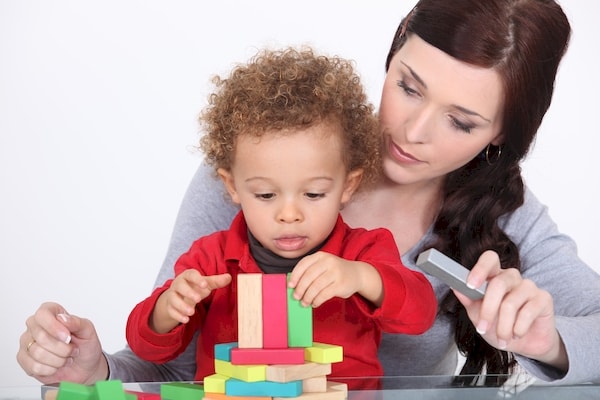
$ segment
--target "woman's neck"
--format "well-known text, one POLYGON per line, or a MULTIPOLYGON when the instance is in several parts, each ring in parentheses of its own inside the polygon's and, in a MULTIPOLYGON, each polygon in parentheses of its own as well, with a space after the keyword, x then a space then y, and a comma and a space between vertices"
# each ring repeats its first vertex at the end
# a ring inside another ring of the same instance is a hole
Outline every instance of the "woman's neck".
POLYGON ((387 181, 383 181, 370 191, 357 194, 350 203, 346 205, 342 211, 343 218, 350 226, 371 229, 382 227, 389 229, 392 233, 396 241, 401 254, 405 253, 417 244, 425 234, 435 219, 441 203, 441 182, 431 182, 426 185, 400 185, 387 181))

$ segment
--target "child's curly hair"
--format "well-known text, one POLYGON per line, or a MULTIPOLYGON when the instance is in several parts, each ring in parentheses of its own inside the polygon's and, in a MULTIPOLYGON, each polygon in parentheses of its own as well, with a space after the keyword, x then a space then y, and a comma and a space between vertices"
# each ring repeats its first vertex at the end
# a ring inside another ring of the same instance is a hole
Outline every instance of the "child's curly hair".
POLYGON ((200 114, 200 123, 205 133, 200 142, 200 147, 205 154, 206 162, 216 168, 230 169, 233 161, 236 139, 240 135, 252 135, 258 137, 273 131, 281 132, 305 129, 319 123, 331 121, 340 123, 344 134, 342 140, 344 149, 342 157, 349 172, 360 168, 364 171, 361 187, 371 186, 380 177, 380 137, 378 124, 373 105, 368 101, 359 77, 354 70, 352 62, 341 58, 316 55, 311 48, 299 49, 287 48, 279 51, 262 50, 246 64, 238 65, 226 79, 217 76, 212 79, 217 90, 209 96, 209 104, 200 114))

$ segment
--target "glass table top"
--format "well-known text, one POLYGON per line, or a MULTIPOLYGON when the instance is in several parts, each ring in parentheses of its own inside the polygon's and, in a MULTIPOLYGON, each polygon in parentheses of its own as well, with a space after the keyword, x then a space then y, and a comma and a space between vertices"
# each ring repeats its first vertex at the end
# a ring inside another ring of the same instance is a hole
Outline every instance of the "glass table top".
MULTIPOLYGON (((563 400, 600 399, 600 384, 563 385, 565 386, 550 385, 534 380, 526 375, 513 375, 501 386, 487 386, 482 377, 469 377, 471 381, 477 382, 474 386, 461 384, 453 376, 435 376, 407 377, 403 376, 375 378, 352 378, 368 383, 374 379, 378 379, 380 390, 354 390, 348 392, 348 400, 385 400, 389 399, 416 400, 438 399, 451 400, 490 399, 526 399, 563 400)), ((22 387, 0 387, 0 400, 55 400, 57 392, 57 385, 42 385, 22 387)), ((141 392, 159 393, 162 383, 123 383, 124 389, 141 392)))

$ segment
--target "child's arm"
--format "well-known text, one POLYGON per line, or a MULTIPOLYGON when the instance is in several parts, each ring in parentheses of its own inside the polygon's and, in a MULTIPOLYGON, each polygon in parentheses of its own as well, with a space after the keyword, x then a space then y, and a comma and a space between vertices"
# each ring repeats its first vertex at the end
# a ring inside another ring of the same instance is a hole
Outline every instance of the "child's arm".
POLYGON ((383 300, 383 283, 379 272, 370 264, 360 261, 350 261, 326 252, 318 252, 303 258, 297 265, 292 272, 288 283, 289 287, 295 288, 294 295, 303 305, 317 307, 333 297, 348 298, 356 293, 373 303, 376 307, 380 307, 383 300))
POLYGON ((190 318, 195 312, 195 306, 210 294, 212 290, 224 287, 231 283, 231 276, 227 274, 208 276, 201 275, 199 271, 192 269, 188 269, 177 276, 172 282, 170 287, 164 292, 158 298, 149 322, 151 329, 158 333, 166 333, 173 329, 180 323, 188 323, 190 318))

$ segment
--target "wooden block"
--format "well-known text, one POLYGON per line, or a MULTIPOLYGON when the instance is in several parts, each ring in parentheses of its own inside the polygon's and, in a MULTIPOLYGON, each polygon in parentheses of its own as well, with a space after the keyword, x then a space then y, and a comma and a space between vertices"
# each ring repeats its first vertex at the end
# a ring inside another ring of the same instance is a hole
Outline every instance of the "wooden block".
POLYGON ((268 396, 233 396, 221 393, 212 393, 206 392, 205 395, 204 400, 272 400, 272 397, 268 396))
POLYGON ((297 300, 293 298, 293 288, 287 288, 287 302, 288 324, 288 347, 308 347, 313 345, 313 322, 312 307, 305 307, 297 300))
POLYGON ((214 374, 204 377, 203 382, 204 390, 206 394, 206 392, 217 393, 225 393, 225 381, 230 378, 226 376, 218 374, 214 374))
POLYGON ((343 359, 343 350, 342 346, 326 344, 322 343, 315 342, 312 346, 305 348, 305 360, 308 361, 318 363, 332 363, 341 362, 343 359))
POLYGON ((302 381, 296 381, 284 383, 264 381, 256 382, 246 382, 232 378, 226 382, 226 394, 236 396, 261 396, 284 397, 298 397, 302 392, 302 381))
POLYGON ((262 364, 304 364, 305 360, 305 352, 304 348, 299 347, 295 348, 271 349, 249 349, 235 348, 231 349, 231 363, 235 365, 262 364))
POLYGON ((241 348, 263 348, 263 342, 262 283, 262 274, 258 273, 246 273, 237 275, 237 281, 238 285, 237 290, 238 320, 238 346, 241 348))
POLYGON ((326 376, 320 376, 318 377, 307 378, 302 380, 303 388, 303 393, 320 392, 326 392, 328 383, 326 376))
POLYGON ((128 400, 121 380, 105 380, 96 382, 94 387, 95 391, 95 400, 128 400))
POLYGON ((151 393, 136 391, 130 390, 126 390, 126 393, 134 395, 136 400, 161 400, 161 398, 160 394, 156 393, 151 393))
POLYGON ((198 384, 181 382, 172 382, 168 383, 165 383, 160 386, 160 393, 161 399, 166 400, 200 400, 204 397, 204 393, 203 386, 198 384))
POLYGON ((232 349, 239 346, 237 342, 232 342, 230 343, 220 343, 215 345, 214 348, 214 355, 215 359, 217 359, 225 361, 231 361, 231 349, 232 349))
POLYGON ((92 386, 76 383, 64 381, 60 382, 56 399, 59 400, 92 400, 95 395, 95 390, 94 386, 92 386))
POLYGON ((264 381, 266 378, 266 365, 234 365, 229 362, 219 360, 215 360, 215 372, 218 374, 233 378, 247 382, 251 382, 264 381))
POLYGON ((331 374, 331 364, 313 363, 305 363, 300 365, 270 365, 266 367, 266 380, 276 382, 287 382, 331 374))
POLYGON ((58 389, 49 389, 44 392, 43 397, 44 400, 56 400, 58 395, 58 389))
POLYGON ((343 391, 347 398, 348 392, 348 385, 345 383, 336 382, 332 381, 328 381, 327 384, 328 389, 339 390, 343 391))
MULTIPOLYGON (((344 400, 348 397, 342 390, 329 389, 325 392, 321 392, 303 393, 295 398, 301 400, 344 400)), ((274 396, 272 400, 289 400, 282 397, 278 397, 274 396)))
POLYGON ((263 341, 263 346, 265 349, 276 348, 284 348, 288 347, 288 323, 287 300, 287 274, 263 274, 262 279, 263 341))

